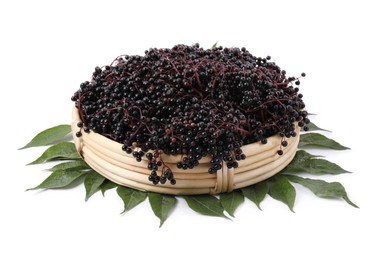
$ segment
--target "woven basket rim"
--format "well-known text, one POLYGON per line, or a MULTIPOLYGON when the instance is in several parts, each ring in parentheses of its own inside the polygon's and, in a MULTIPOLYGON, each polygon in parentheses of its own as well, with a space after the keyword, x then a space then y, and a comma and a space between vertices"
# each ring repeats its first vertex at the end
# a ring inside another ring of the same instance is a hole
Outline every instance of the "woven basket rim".
MULTIPOLYGON (((171 166, 177 180, 177 185, 163 184, 155 185, 149 182, 146 165, 147 159, 143 157, 141 162, 136 162, 135 158, 131 155, 126 153, 122 150, 122 144, 100 134, 94 132, 86 133, 76 125, 81 121, 78 110, 75 106, 72 111, 72 131, 76 148, 82 157, 92 168, 105 177, 118 184, 145 191, 150 191, 162 193, 180 195, 201 194, 208 193, 215 194, 223 192, 227 192, 250 185, 268 178, 281 171, 293 158, 296 152, 299 139, 299 134, 295 137, 291 137, 287 147, 281 147, 281 143, 282 137, 275 135, 268 138, 268 144, 262 144, 258 142, 242 146, 242 150, 247 156, 246 160, 239 161, 239 167, 235 169, 229 169, 225 166, 215 174, 208 174, 209 162, 211 158, 208 156, 201 159, 198 166, 191 170, 178 170, 175 165, 177 162, 181 161, 183 155, 161 155, 165 163, 171 166), (284 150, 283 156, 277 155, 279 148, 284 150), (80 138, 76 137, 75 132, 81 131, 82 135, 80 138)), ((300 130, 296 123, 296 131, 300 130)))

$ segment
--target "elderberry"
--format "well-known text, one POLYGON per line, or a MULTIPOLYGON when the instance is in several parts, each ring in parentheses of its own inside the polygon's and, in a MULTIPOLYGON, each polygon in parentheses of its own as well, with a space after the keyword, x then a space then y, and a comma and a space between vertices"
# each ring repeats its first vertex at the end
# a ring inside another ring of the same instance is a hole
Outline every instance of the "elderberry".
MULTIPOLYGON (((173 186, 176 182, 173 172, 163 161, 162 154, 181 155, 183 159, 176 164, 179 169, 191 169, 198 165, 201 158, 208 156, 212 159, 208 171, 211 175, 221 169, 224 161, 225 168, 238 168, 238 161, 246 159, 241 146, 256 142, 267 144, 269 137, 278 134, 283 138, 281 144, 284 148, 289 143, 284 139, 296 136, 295 122, 306 131, 310 122, 299 88, 301 81, 296 77, 288 77, 286 71, 277 66, 270 56, 263 58, 252 55, 246 48, 224 48, 220 46, 212 49, 201 48, 198 43, 191 46, 177 45, 172 48, 150 48, 143 56, 135 55, 123 55, 118 57, 109 65, 102 67, 95 67, 91 80, 82 83, 71 99, 79 110, 81 122, 77 125, 87 133, 94 131, 122 144, 122 149, 140 162, 144 156, 148 162, 147 167, 150 171, 149 180, 154 184, 170 182, 173 186)), ((278 155, 283 155, 283 150, 277 150, 278 155)), ((305 77, 306 73, 301 73, 301 77, 305 77)), ((76 136, 82 136, 79 131, 76 136)))

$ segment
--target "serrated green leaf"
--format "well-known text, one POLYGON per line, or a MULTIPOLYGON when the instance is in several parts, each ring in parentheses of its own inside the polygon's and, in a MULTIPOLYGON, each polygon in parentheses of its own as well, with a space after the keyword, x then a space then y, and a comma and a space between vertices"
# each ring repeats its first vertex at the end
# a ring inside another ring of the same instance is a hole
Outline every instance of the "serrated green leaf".
POLYGON ((50 145, 62 140, 65 137, 71 132, 71 127, 70 125, 62 124, 64 125, 59 125, 45 130, 39 133, 27 144, 23 147, 18 150, 34 147, 50 145))
POLYGON ((256 204, 257 207, 261 210, 260 204, 264 199, 266 195, 268 192, 268 186, 266 181, 262 181, 262 182, 243 188, 241 190, 244 196, 256 204))
POLYGON ((154 213, 160 220, 160 227, 161 227, 167 218, 169 214, 176 204, 177 203, 177 199, 173 196, 165 195, 157 193, 149 192, 148 191, 148 196, 149 202, 154 213))
POLYGON ((346 147, 331 139, 321 134, 317 133, 306 133, 308 134, 304 134, 300 135, 299 147, 312 146, 316 146, 320 147, 333 149, 338 150, 342 150, 351 149, 347 147, 346 147))
POLYGON ((293 173, 304 172, 318 175, 327 174, 334 174, 351 173, 345 170, 336 164, 324 159, 317 159, 318 156, 312 155, 302 150, 299 150, 290 164, 280 172, 283 173, 293 173))
POLYGON ((90 171, 89 171, 84 180, 84 184, 86 192, 85 201, 86 201, 94 194, 101 189, 100 188, 100 187, 105 180, 105 177, 92 170, 90 171))
POLYGON ((268 194, 273 198, 282 202, 287 205, 292 212, 294 212, 293 208, 294 206, 296 194, 296 190, 288 180, 288 178, 283 175, 276 175, 270 179, 269 180, 270 185, 268 194))
POLYGON ((241 191, 239 190, 232 190, 234 191, 228 193, 224 193, 220 194, 220 202, 226 212, 228 212, 230 216, 234 217, 234 213, 238 207, 238 206, 244 202, 244 197, 241 191))
POLYGON ((27 190, 46 189, 51 189, 64 188, 70 185, 75 181, 86 174, 87 174, 87 171, 78 170, 74 169, 69 169, 67 170, 59 170, 55 171, 40 184, 34 188, 29 189, 27 190))
POLYGON ((62 142, 50 147, 38 158, 34 161, 28 164, 29 165, 44 163, 44 162, 59 159, 80 159, 80 156, 76 150, 74 143, 68 142, 62 142))
POLYGON ((84 160, 75 160, 73 161, 63 162, 56 165, 49 169, 47 170, 52 171, 69 169, 90 169, 90 168, 84 160))
POLYGON ((321 128, 316 125, 312 122, 310 122, 310 123, 306 125, 309 129, 308 131, 322 131, 331 132, 331 131, 321 128))
POLYGON ((298 176, 290 175, 286 175, 289 180, 293 182, 297 183, 307 188, 313 192, 316 196, 324 198, 343 198, 346 202, 355 207, 359 207, 351 201, 349 199, 347 195, 346 191, 344 187, 341 183, 337 182, 330 182, 330 183, 323 180, 315 179, 305 178, 298 176))
POLYGON ((219 42, 215 42, 212 46, 211 49, 215 49, 217 47, 217 43, 219 42))
POLYGON ((118 186, 117 191, 117 193, 124 203, 124 211, 121 213, 125 213, 127 211, 128 211, 136 206, 145 200, 147 196, 147 193, 122 186, 118 186))
POLYGON ((115 183, 107 179, 102 183, 102 184, 100 188, 103 196, 105 195, 105 192, 111 189, 118 187, 118 184, 115 183))
POLYGON ((204 215, 211 216, 223 217, 227 218, 224 214, 224 209, 221 204, 219 200, 215 197, 211 195, 193 195, 191 196, 183 196, 189 207, 193 210, 199 213, 204 215))

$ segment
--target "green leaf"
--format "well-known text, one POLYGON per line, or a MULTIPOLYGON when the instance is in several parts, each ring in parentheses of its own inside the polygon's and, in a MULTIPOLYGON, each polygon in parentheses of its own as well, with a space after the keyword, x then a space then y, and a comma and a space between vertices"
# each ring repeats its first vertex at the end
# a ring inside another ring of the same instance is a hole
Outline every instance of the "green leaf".
POLYGON ((128 211, 136 206, 145 200, 147 196, 147 193, 122 186, 118 186, 117 191, 117 193, 124 203, 124 211, 121 213, 125 213, 127 211, 128 211))
POLYGON ((100 188, 103 196, 104 196, 106 191, 114 188, 118 187, 118 184, 115 183, 107 179, 102 183, 102 184, 100 188))
POLYGON ((149 202, 154 213, 160 220, 160 227, 161 227, 167 218, 171 210, 173 209, 177 202, 177 199, 173 196, 165 195, 157 193, 149 192, 148 191, 148 196, 149 202))
POLYGON ((346 147, 331 139, 321 134, 317 133, 306 133, 308 134, 304 134, 300 135, 299 147, 312 146, 316 146, 338 150, 342 150, 351 149, 347 147, 346 147))
POLYGON ((105 180, 105 177, 92 170, 93 171, 89 171, 84 180, 84 184, 86 192, 86 194, 85 201, 86 201, 94 194, 101 189, 100 188, 100 187, 105 180))
POLYGON ((234 213, 238 207, 238 206, 244 202, 244 197, 241 191, 239 190, 235 190, 233 191, 228 193, 224 193, 220 194, 220 202, 224 209, 228 212, 230 216, 234 217, 234 213))
POLYGON ((351 173, 345 170, 336 164, 324 159, 315 159, 320 156, 312 155, 302 150, 299 150, 290 164, 280 172, 283 173, 291 173, 304 172, 318 175, 327 174, 332 174, 351 173))
POLYGON ((343 199, 350 205, 356 208, 360 208, 350 200, 347 194, 343 196, 343 199))
POLYGON ((60 163, 56 165, 49 169, 47 170, 52 171, 69 169, 90 169, 90 168, 84 160, 73 160, 75 161, 71 161, 60 163))
POLYGON ((335 174, 350 173, 349 171, 345 170, 336 164, 324 159, 312 159, 306 162, 308 163, 305 166, 305 172, 307 172, 313 174, 335 174))
POLYGON ((296 153, 294 158, 282 172, 301 171, 303 171, 303 166, 308 160, 319 157, 322 157, 318 155, 313 155, 303 150, 298 150, 296 153))
POLYGON ((70 125, 62 124, 64 125, 59 125, 45 130, 37 134, 28 144, 21 148, 19 148, 19 150, 28 148, 33 147, 44 146, 53 144, 59 141, 60 141, 71 132, 71 127, 70 125))
POLYGON ((295 201, 296 194, 296 190, 288 180, 288 178, 283 175, 275 175, 275 176, 268 180, 271 184, 269 188, 269 192, 268 192, 271 197, 282 202, 287 205, 292 212, 294 212, 293 209, 295 201))
POLYGON ((74 143, 68 142, 62 142, 48 148, 39 158, 32 162, 27 165, 30 165, 44 163, 44 162, 59 159, 80 159, 80 156, 76 150, 74 143))
POLYGON ((215 42, 212 46, 211 49, 215 49, 217 47, 217 43, 219 42, 215 42))
POLYGON ((291 181, 299 184, 307 188, 313 192, 316 196, 324 198, 342 198, 348 203, 353 206, 358 208, 358 206, 351 201, 349 199, 345 190, 345 189, 341 183, 337 182, 330 182, 330 183, 325 181, 316 179, 304 178, 297 176, 291 175, 287 175, 287 178, 291 181))
POLYGON ((312 122, 310 122, 310 123, 306 125, 309 129, 308 131, 322 131, 331 132, 331 131, 321 128, 316 125, 312 122))
POLYGON ((263 181, 263 182, 258 183, 251 186, 246 187, 241 189, 241 191, 246 198, 247 198, 256 204, 259 209, 261 210, 260 204, 264 199, 266 195, 268 192, 268 187, 267 182, 263 181))
POLYGON ((183 196, 189 207, 193 210, 199 213, 204 215, 211 216, 223 217, 227 218, 224 214, 224 209, 221 204, 219 200, 215 197, 211 195, 192 195, 190 196, 183 196))
POLYGON ((84 175, 87 174, 87 171, 78 170, 74 169, 70 169, 66 170, 59 170, 55 171, 40 184, 34 188, 29 189, 27 190, 46 189, 51 189, 62 188, 66 187, 71 184, 79 178, 84 175))

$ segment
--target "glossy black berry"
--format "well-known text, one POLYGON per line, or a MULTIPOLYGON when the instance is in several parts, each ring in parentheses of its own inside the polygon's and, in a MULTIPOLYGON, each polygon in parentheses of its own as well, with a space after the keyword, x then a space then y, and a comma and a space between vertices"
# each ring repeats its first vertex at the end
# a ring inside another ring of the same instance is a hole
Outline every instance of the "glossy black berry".
POLYGON ((212 174, 216 173, 216 169, 212 167, 208 169, 208 173, 212 174))
POLYGON ((162 184, 165 184, 167 180, 166 178, 162 177, 160 180, 161 185, 162 184))
POLYGON ((153 154, 149 152, 149 153, 146 154, 146 158, 149 160, 152 160, 153 158, 153 154))

